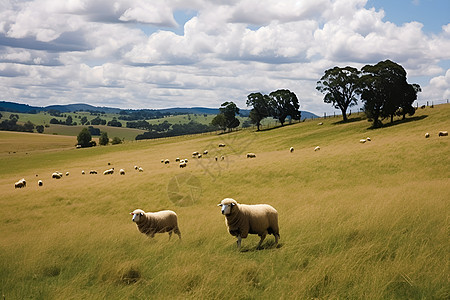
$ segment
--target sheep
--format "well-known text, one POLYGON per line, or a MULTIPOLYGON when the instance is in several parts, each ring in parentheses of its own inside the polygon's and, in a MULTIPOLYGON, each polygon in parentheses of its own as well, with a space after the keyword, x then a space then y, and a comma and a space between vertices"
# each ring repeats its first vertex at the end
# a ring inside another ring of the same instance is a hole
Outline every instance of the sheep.
POLYGON ((197 156, 199 159, 202 158, 202 154, 198 154, 197 156))
MULTIPOLYGON (((134 168, 136 170, 138 170, 138 166, 135 165, 134 168)), ((162 160, 161 162, 163 162, 162 160)))
POLYGON ((115 173, 114 172, 114 168, 110 168, 112 169, 105 170, 103 173, 103 175, 107 175, 115 173))
POLYGON ((85 175, 85 171, 83 169, 81 172, 82 175, 85 175))
POLYGON ((188 160, 186 157, 184 160, 187 164, 188 160))
POLYGON ((194 158, 200 153, 196 151, 192 153, 192 157, 194 158))
POLYGON ((427 132, 425 135, 425 138, 429 138, 430 136, 431 135, 427 132))
POLYGON ((324 124, 322 123, 324 122, 319 122, 318 124, 319 126, 324 124))
POLYGON ((95 170, 90 170, 90 174, 97 174, 97 171, 95 170))
POLYGON ((248 158, 256 158, 256 154, 254 153, 247 153, 246 156, 248 158))
POLYGON ((218 158, 219 157, 215 156, 215 161, 218 161, 218 158))
POLYGON ((218 147, 224 147, 227 146, 223 143, 220 143, 219 142, 218 147))
POLYGON ((181 233, 178 226, 177 218, 177 214, 173 211, 169 210, 165 210, 157 212, 147 212, 147 213, 140 209, 137 209, 130 213, 133 217, 132 216, 132 221, 136 223, 138 230, 142 233, 153 238, 156 233, 162 233, 169 232, 169 241, 171 237, 173 232, 178 235, 181 241, 181 233))
POLYGON ((65 172, 67 173, 64 175, 69 176, 69 172, 65 172))
POLYGON ((257 249, 259 249, 267 234, 273 234, 275 238, 275 244, 277 245, 280 237, 279 233, 278 218, 278 211, 268 204, 248 205, 237 203, 234 199, 228 198, 224 198, 218 206, 221 206, 221 211, 225 218, 225 223, 230 234, 237 237, 237 245, 238 251, 241 247, 241 239, 246 238, 248 234, 258 234, 260 240, 257 249))
POLYGON ((120 169, 119 172, 120 175, 125 175, 125 173, 124 169, 120 169))
POLYGON ((175 160, 175 162, 180 162, 180 158, 178 156, 175 160))
POLYGON ((208 154, 208 150, 204 150, 203 155, 207 155, 208 154))
POLYGON ((164 163, 164 159, 161 159, 161 163, 164 163))
POLYGON ((58 172, 54 172, 53 174, 52 172, 52 178, 57 179, 58 179, 62 178, 62 173, 58 172))
POLYGON ((366 141, 366 139, 360 139, 359 143, 360 142, 361 143, 365 143, 366 141))
POLYGON ((224 156, 221 156, 221 157, 222 162, 225 158, 224 156))
POLYGON ((371 141, 371 139, 372 138, 368 137, 367 136, 366 141, 371 141))
POLYGON ((139 167, 138 170, 139 172, 143 172, 144 171, 142 167, 139 167))
POLYGON ((290 150, 289 150, 291 153, 294 152, 294 147, 290 147, 290 150))
POLYGON ((320 146, 316 146, 314 149, 314 151, 319 151, 320 150, 320 146))
POLYGON ((179 167, 182 168, 186 167, 187 166, 186 162, 180 162, 179 167))
POLYGON ((19 181, 15 182, 15 189, 18 188, 26 187, 26 182, 24 178, 20 179, 19 181))
POLYGON ((441 136, 448 136, 448 131, 440 131, 438 134, 439 138, 441 136))
POLYGON ((38 186, 43 186, 43 181, 42 180, 38 180, 38 186))
POLYGON ((165 159, 164 163, 167 164, 171 163, 170 162, 170 160, 169 159, 165 159))

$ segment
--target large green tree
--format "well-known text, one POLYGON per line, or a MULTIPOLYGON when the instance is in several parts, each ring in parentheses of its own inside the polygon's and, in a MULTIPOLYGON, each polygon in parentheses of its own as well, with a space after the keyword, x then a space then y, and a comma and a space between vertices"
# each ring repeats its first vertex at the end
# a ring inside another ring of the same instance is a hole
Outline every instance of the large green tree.
POLYGON ((219 128, 224 131, 226 130, 227 126, 226 118, 225 118, 224 114, 219 113, 212 119, 211 124, 213 126, 219 128))
POLYGON ((352 106, 357 104, 357 96, 361 93, 360 82, 360 72, 355 68, 349 66, 342 68, 336 66, 334 68, 326 70, 325 73, 317 83, 316 89, 325 94, 324 98, 324 102, 333 104, 334 107, 341 110, 344 123, 348 120, 347 115, 347 109, 352 106))
POLYGON ((99 144, 102 145, 108 145, 109 141, 108 135, 107 132, 101 132, 101 134, 99 140, 99 144))
POLYGON ((83 128, 80 132, 77 137, 78 144, 82 146, 80 147, 90 147, 91 145, 92 136, 91 135, 88 129, 89 128, 83 128))
POLYGON ((299 102, 297 96, 292 92, 286 89, 280 89, 269 94, 270 99, 270 103, 271 113, 273 117, 279 120, 282 126, 284 125, 285 121, 288 116, 295 120, 300 120, 301 116, 301 112, 299 110, 299 102))
POLYGON ((226 127, 230 130, 239 126, 240 125, 240 121, 236 118, 236 115, 239 115, 239 109, 234 102, 230 101, 229 101, 222 103, 220 109, 219 107, 220 114, 223 114, 225 118, 226 122, 226 127))
POLYGON ((270 101, 270 97, 262 94, 258 92, 259 93, 252 93, 247 96, 247 100, 246 102, 247 106, 253 106, 249 114, 249 117, 252 123, 256 125, 258 131, 260 130, 261 122, 264 118, 271 116, 270 101))

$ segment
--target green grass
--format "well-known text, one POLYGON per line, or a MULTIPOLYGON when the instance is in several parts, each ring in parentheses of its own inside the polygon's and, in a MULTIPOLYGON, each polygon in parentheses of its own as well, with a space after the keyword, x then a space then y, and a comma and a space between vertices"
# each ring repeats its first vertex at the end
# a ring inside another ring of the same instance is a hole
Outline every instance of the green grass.
POLYGON ((121 145, 83 149, 65 148, 61 136, 0 132, 0 159, 0 292, 5 299, 37 298, 42 299, 147 299, 230 299, 311 299, 448 299, 450 295, 448 282, 450 249, 448 223, 450 184, 449 137, 438 137, 436 132, 450 128, 450 104, 417 111, 415 119, 371 131, 367 120, 354 119, 349 124, 338 124, 339 118, 325 119, 320 127, 315 120, 260 132, 248 130, 219 135, 210 134, 125 143, 121 145), (273 247, 273 236, 268 237, 262 250, 255 250, 259 238, 252 235, 243 240, 241 253, 236 250, 235 239, 228 234, 217 204, 225 197, 232 197, 242 203, 268 203, 278 209, 281 239, 279 248, 273 247), (137 207, 146 210, 172 209, 177 212, 183 241, 169 240, 167 234, 150 239, 139 233, 128 214, 137 207), (169 182, 179 175, 192 175, 200 180, 202 192, 190 205, 176 206, 168 197, 169 182), (210 154, 201 160, 190 159, 186 169, 161 164, 160 159, 191 158, 191 152, 209 150, 210 154), (81 175, 81 170, 104 170, 111 167, 126 169, 126 176, 81 175), (28 187, 15 190, 12 184, 23 177, 27 179, 28 187), (71 174, 59 180, 52 180, 49 175, 56 170, 71 174), (215 163, 214 155, 225 155, 225 161, 215 163), (256 152, 256 159, 245 159, 246 152, 256 152), (134 172, 133 165, 143 166, 144 173, 134 172), (372 142, 360 144, 359 139, 371 136, 372 142), (38 178, 44 181, 44 187, 37 187, 38 178), (224 149, 216 146, 221 142, 228 144, 224 149), (424 139, 425 132, 430 132, 431 138, 424 139), (295 147, 294 154, 287 151, 291 146, 295 147), (18 148, 13 155, 7 149, 18 148), (318 144, 322 150, 313 152, 318 144), (45 138, 45 144, 37 141, 45 138))

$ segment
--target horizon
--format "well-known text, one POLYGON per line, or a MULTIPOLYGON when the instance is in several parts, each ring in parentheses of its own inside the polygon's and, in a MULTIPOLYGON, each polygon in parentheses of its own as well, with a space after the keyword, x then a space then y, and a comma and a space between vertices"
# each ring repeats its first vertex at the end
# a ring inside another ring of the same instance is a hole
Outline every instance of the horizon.
MULTIPOLYGON (((403 66, 407 72, 408 83, 418 83, 423 89, 418 95, 418 106, 432 100, 436 104, 445 103, 450 97, 450 25, 448 17, 450 2, 446 0, 407 0, 399 1, 377 0, 321 0, 312 2, 288 0, 281 2, 242 0, 219 4, 203 0, 142 2, 134 0, 119 0, 113 5, 105 0, 61 3, 44 0, 0 2, 0 89, 2 100, 35 106, 64 105, 78 103, 122 109, 158 109, 195 107, 218 108, 224 101, 232 101, 244 109, 247 95, 253 92, 269 93, 279 89, 288 89, 296 94, 300 103, 300 110, 320 115, 339 113, 332 105, 323 102, 323 95, 315 89, 316 83, 327 69, 337 66, 352 66, 357 68, 389 59, 403 66)), ((361 104, 352 109, 359 110, 361 104)))

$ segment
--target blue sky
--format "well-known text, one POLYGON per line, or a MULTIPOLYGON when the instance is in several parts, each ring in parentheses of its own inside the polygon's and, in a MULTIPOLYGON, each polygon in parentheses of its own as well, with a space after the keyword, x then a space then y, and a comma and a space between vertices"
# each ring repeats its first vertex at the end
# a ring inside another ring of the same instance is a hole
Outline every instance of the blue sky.
POLYGON ((358 68, 387 59, 400 63, 407 71, 409 83, 420 83, 419 104, 428 101, 445 102, 450 96, 450 0, 282 0, 234 0, 228 1, 182 0, 78 0, 64 1, 42 0, 0 0, 0 100, 43 106, 55 104, 83 103, 124 108, 155 108, 204 106, 218 108, 223 101, 233 101, 243 109, 247 95, 253 92, 269 93, 282 88, 295 92, 300 101, 301 109, 319 114, 336 112, 332 106, 323 102, 323 96, 314 87, 327 68, 350 65, 358 68))

